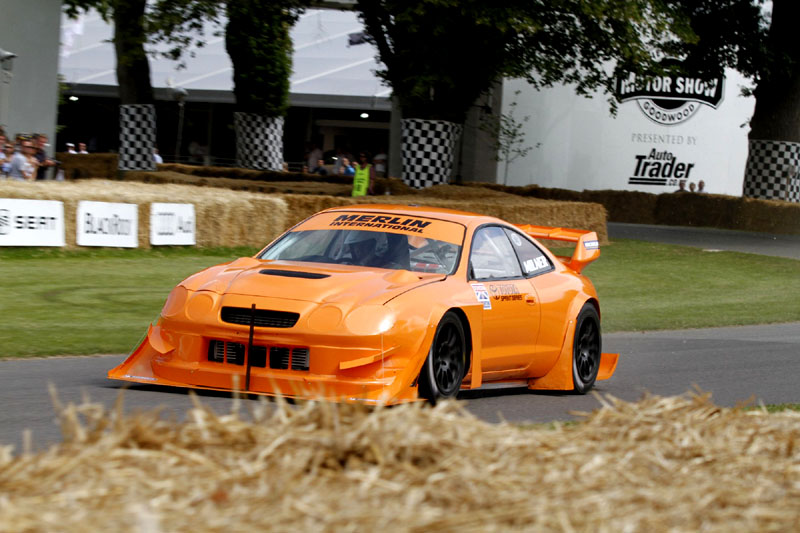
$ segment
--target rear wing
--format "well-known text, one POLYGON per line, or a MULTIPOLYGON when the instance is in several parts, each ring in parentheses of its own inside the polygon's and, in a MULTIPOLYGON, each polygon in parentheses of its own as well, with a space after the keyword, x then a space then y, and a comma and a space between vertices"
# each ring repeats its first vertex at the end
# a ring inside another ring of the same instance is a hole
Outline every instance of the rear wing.
POLYGON ((590 263, 599 257, 600 254, 598 238, 596 232, 592 231, 554 227, 538 226, 532 225, 521 224, 515 225, 528 235, 537 239, 544 239, 562 241, 576 243, 574 251, 571 257, 558 256, 566 265, 579 273, 590 263))

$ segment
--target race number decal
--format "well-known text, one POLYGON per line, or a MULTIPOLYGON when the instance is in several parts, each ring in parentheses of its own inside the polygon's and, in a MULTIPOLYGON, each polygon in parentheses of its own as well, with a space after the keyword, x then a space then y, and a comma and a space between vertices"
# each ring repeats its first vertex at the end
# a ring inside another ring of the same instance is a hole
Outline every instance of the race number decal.
POLYGON ((491 299, 488 291, 483 284, 470 284, 475 294, 477 301, 483 304, 483 309, 491 309, 491 299))

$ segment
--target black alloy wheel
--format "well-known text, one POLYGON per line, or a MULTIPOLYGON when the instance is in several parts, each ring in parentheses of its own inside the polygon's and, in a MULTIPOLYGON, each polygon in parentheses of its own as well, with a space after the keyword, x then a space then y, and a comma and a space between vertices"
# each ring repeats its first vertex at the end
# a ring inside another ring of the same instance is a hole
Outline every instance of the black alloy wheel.
POLYGON ((455 397, 460 389, 466 368, 467 356, 464 328, 460 320, 454 313, 448 312, 443 317, 439 324, 428 356, 421 370, 419 384, 419 395, 434 404, 439 399, 455 397))
POLYGON ((585 394, 591 389, 595 382, 598 374, 601 355, 601 336, 599 315, 592 304, 588 303, 583 306, 577 318, 573 348, 573 369, 574 391, 580 394, 585 394))

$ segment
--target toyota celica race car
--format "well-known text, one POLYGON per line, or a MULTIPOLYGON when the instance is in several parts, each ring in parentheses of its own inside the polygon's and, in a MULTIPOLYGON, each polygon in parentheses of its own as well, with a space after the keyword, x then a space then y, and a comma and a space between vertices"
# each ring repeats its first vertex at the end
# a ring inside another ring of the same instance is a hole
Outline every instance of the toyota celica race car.
POLYGON ((600 254, 595 232, 527 225, 512 225, 496 218, 446 209, 384 205, 362 205, 327 209, 294 226, 253 257, 239 259, 195 273, 172 290, 159 316, 127 359, 108 373, 110 378, 141 383, 297 397, 387 403, 454 397, 460 390, 502 385, 586 393, 596 381, 609 378, 616 368, 618 354, 601 353, 600 305, 593 285, 580 271, 600 254), (571 257, 557 257, 535 239, 568 241, 576 245, 571 257))

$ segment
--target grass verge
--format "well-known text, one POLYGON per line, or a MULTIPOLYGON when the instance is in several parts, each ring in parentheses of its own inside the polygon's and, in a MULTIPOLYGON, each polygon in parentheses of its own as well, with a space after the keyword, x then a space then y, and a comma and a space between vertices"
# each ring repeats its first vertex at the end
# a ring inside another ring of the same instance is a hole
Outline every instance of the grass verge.
MULTIPOLYGON (((88 250, 24 249, 0 249, 0 307, 5 326, 0 331, 0 357, 37 356, 63 354, 122 353, 130 350, 159 311, 170 289, 182 279, 204 267, 255 253, 253 248, 163 248, 148 250, 87 249, 88 250)), ((685 328, 800 321, 800 261, 732 252, 710 253, 687 247, 632 241, 618 241, 603 249, 603 256, 584 271, 595 283, 600 296, 605 332, 685 328)))
POLYGON ((603 248, 601 257, 583 272, 595 283, 600 299, 604 332, 696 328, 800 321, 800 261, 790 259, 732 252, 706 252, 695 248, 637 241, 621 240, 603 248))

